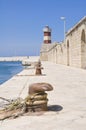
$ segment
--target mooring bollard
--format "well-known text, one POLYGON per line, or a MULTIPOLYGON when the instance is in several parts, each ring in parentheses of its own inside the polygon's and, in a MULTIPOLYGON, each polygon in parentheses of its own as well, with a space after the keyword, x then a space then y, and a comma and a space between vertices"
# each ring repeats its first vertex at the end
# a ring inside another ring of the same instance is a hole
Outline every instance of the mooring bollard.
POLYGON ((28 107, 27 107, 29 111, 37 112, 38 111, 47 111, 48 109, 47 105, 48 103, 47 93, 45 93, 45 91, 49 91, 53 90, 53 88, 51 84, 47 83, 33 83, 35 84, 31 84, 29 87, 29 93, 28 91, 29 96, 27 97, 30 97, 25 100, 27 100, 26 103, 28 107))
POLYGON ((42 67, 41 66, 41 61, 39 60, 37 64, 35 66, 36 70, 35 75, 42 75, 42 71, 40 71, 44 68, 42 67))

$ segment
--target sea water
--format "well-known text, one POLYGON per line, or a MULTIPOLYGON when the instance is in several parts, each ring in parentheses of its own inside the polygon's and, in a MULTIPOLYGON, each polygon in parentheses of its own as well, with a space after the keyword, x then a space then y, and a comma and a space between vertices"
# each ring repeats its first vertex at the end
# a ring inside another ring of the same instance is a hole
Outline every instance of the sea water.
POLYGON ((0 62, 0 84, 4 83, 6 81, 16 74, 23 70, 23 66, 22 66, 21 62, 13 62, 15 61, 11 62, 9 62, 3 61, 5 62, 0 62))

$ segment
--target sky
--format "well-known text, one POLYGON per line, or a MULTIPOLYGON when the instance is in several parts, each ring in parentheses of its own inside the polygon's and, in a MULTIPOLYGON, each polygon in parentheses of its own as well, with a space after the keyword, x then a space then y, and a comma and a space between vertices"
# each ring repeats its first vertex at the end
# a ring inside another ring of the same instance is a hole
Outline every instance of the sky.
POLYGON ((86 16, 86 0, 0 0, 0 56, 36 56, 40 54, 40 49, 43 42, 43 29, 47 24, 52 30, 52 38, 51 36, 52 42, 59 42, 63 41, 64 37, 64 21, 59 18, 63 16, 64 16, 66 20, 66 32, 72 27, 81 19, 85 16, 86 16))

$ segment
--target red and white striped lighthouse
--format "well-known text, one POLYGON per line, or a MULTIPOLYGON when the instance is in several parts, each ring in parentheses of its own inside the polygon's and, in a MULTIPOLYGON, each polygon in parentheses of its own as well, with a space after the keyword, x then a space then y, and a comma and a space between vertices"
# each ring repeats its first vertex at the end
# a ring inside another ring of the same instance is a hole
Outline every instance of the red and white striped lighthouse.
POLYGON ((50 44, 51 42, 51 28, 50 30, 49 26, 45 26, 43 30, 44 34, 44 43, 46 44, 50 44))

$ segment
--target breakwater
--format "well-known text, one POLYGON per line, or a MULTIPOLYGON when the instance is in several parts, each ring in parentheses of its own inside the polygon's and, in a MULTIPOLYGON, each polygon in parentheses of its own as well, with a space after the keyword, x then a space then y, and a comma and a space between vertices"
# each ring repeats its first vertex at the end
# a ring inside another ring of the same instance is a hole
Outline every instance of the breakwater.
POLYGON ((0 61, 22 61, 28 59, 28 56, 15 56, 11 57, 0 57, 0 61))

